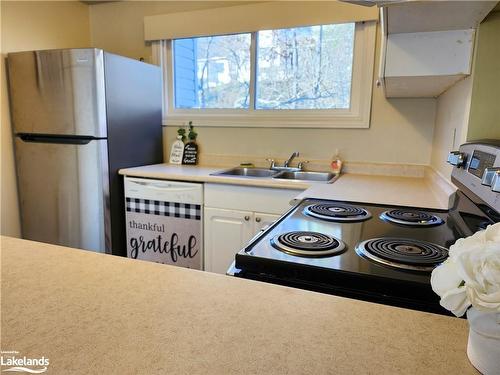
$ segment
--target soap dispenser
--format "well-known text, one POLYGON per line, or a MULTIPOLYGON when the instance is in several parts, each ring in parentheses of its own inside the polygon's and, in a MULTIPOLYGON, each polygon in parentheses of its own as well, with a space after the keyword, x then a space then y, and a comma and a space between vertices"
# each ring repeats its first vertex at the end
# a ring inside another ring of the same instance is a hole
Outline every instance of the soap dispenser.
POLYGON ((331 161, 331 166, 333 173, 338 174, 340 174, 342 169, 342 160, 340 159, 339 150, 337 149, 333 158, 332 163, 331 161))

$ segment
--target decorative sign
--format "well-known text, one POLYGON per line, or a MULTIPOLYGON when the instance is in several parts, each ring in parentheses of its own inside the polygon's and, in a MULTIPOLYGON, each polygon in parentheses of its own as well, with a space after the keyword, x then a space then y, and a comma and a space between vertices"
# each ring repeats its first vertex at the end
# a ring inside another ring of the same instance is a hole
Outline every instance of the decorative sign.
POLYGON ((130 198, 126 197, 127 255, 130 258, 144 260, 202 270, 201 205, 186 204, 143 199, 130 198))
POLYGON ((169 161, 172 164, 182 164, 184 148, 184 141, 177 139, 172 145, 169 161))
POLYGON ((193 165, 197 164, 198 160, 198 145, 194 142, 189 142, 185 145, 184 150, 184 154, 182 164, 186 164, 193 165))

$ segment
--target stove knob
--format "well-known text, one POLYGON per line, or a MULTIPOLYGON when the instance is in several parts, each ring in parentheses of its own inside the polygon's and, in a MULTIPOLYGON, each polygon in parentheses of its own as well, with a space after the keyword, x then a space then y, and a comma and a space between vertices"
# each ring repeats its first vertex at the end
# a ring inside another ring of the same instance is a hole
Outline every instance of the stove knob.
POLYGON ((459 151, 453 151, 449 153, 447 161, 450 164, 459 168, 465 164, 466 160, 466 155, 463 153, 459 151))
POLYGON ((488 186, 492 186, 493 180, 496 174, 500 171, 500 167, 494 167, 492 168, 486 168, 483 173, 481 183, 484 185, 488 186))
POLYGON ((491 190, 494 192, 500 193, 500 169, 498 170, 497 170, 493 178, 491 185, 491 190))

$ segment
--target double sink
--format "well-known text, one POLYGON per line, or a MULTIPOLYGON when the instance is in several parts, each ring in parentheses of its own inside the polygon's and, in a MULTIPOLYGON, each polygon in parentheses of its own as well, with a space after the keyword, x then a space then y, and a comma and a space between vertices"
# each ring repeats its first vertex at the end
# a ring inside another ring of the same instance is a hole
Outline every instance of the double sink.
POLYGON ((270 169, 258 168, 237 167, 231 169, 213 173, 214 176, 221 176, 249 178, 271 178, 279 180, 308 181, 326 183, 332 183, 338 175, 330 172, 322 172, 285 170, 283 171, 270 169))

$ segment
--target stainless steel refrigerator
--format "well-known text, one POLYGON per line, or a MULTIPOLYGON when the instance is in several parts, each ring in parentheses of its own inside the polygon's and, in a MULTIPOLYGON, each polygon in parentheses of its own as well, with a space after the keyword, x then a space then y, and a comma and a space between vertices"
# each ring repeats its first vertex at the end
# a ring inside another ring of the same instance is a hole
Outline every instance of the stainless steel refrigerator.
POLYGON ((105 52, 99 49, 65 49, 12 53, 8 55, 8 70, 11 112, 15 141, 16 164, 23 238, 119 255, 126 256, 124 209, 123 180, 117 172, 122 168, 162 162, 162 149, 161 110, 162 106, 161 75, 159 67, 105 52))

